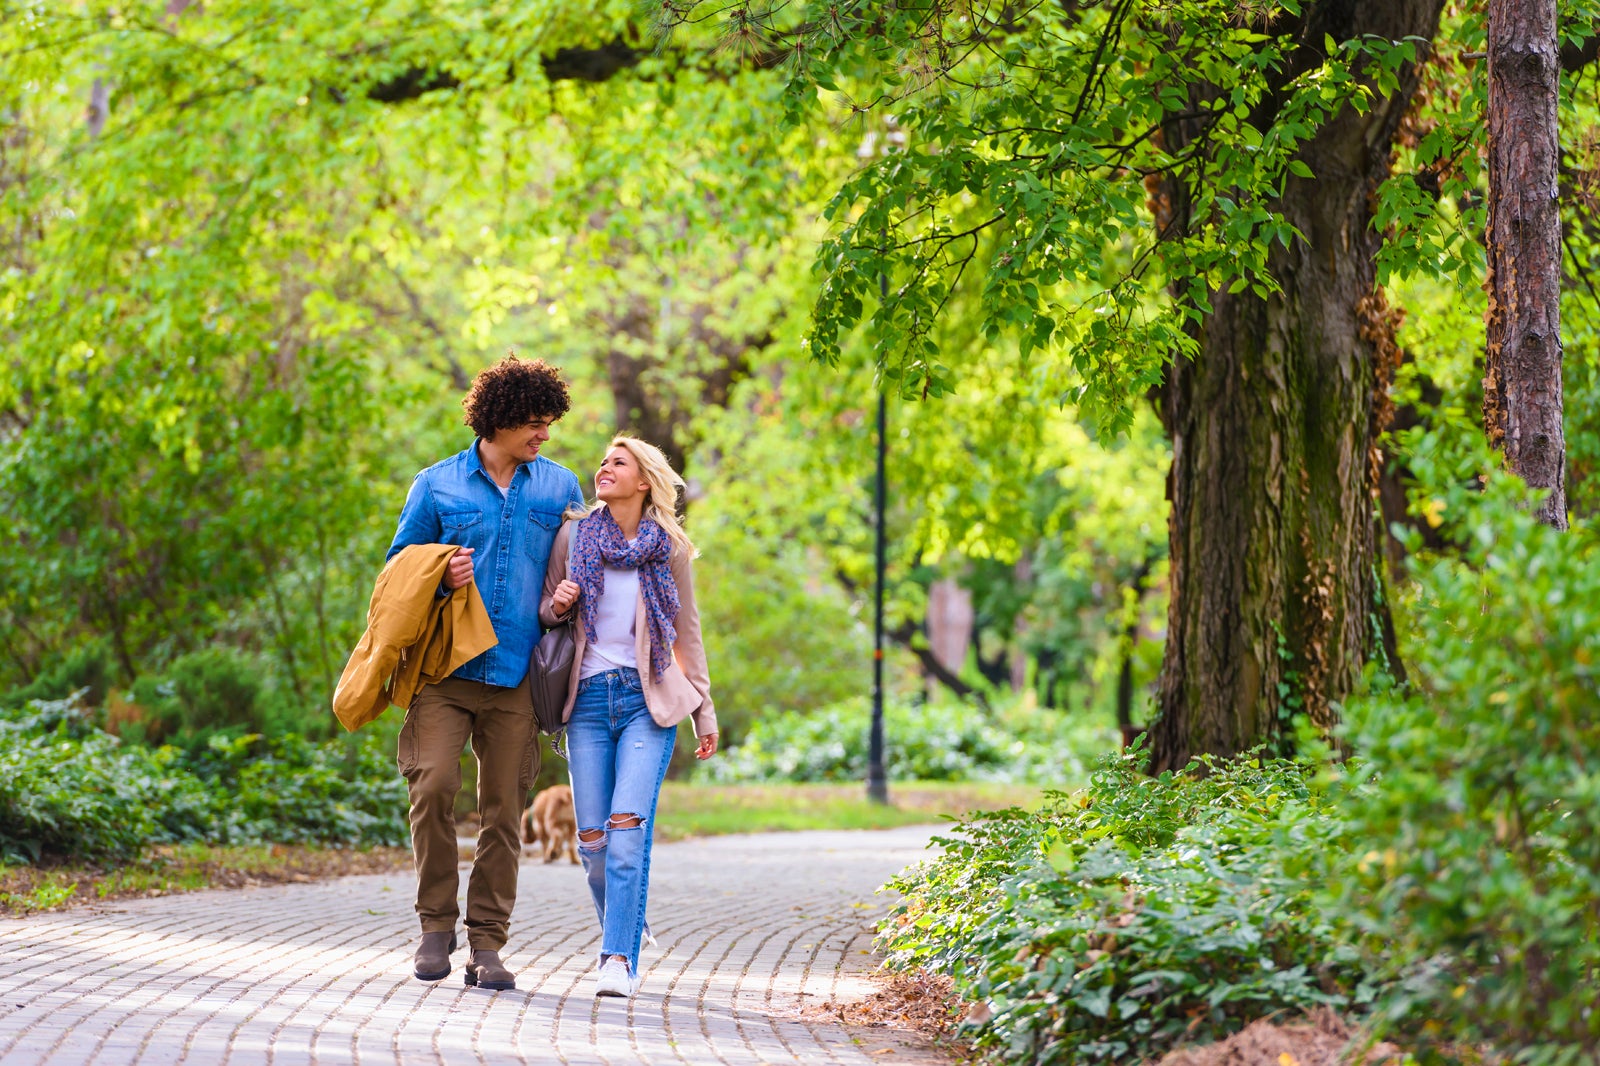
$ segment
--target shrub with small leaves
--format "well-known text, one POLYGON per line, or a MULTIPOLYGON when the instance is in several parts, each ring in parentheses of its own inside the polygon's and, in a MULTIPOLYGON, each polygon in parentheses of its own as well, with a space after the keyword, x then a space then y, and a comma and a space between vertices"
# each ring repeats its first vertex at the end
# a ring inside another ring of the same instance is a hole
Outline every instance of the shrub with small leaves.
MULTIPOLYGON (((993 713, 960 701, 931 701, 920 705, 893 699, 885 703, 886 771, 891 780, 956 781, 996 781, 1050 784, 1081 781, 1085 775, 1084 752, 1109 749, 1115 742, 1113 732, 1055 712, 1011 707, 993 713)), ((703 766, 702 777, 720 783, 862 781, 867 775, 870 706, 866 698, 855 698, 809 712, 790 711, 757 719, 734 748, 703 766)))
POLYGON ((977 1046, 994 1062, 1065 1063, 1141 1061, 1184 1041, 1218 1038, 1274 1011, 1344 1006, 1369 996, 1357 958, 1316 905, 1313 884, 1297 874, 1298 856, 1323 846, 1339 825, 1299 763, 1245 759, 1148 779, 1140 769, 1140 753, 1105 758, 1084 792, 1055 796, 1042 813, 1011 811, 978 817, 944 840, 942 855, 891 883, 904 896, 879 930, 892 967, 949 973, 963 998, 984 1002, 989 1014, 972 1032, 977 1046))
MULTIPOLYGON (((1413 555, 1414 592, 1404 605, 1411 688, 1379 688, 1347 709, 1349 743, 1362 757, 1350 770, 1348 811, 1351 846, 1325 878, 1338 906, 1359 924, 1371 964, 1394 982, 1377 1016, 1427 1053, 1433 1040, 1487 1042, 1520 1063, 1553 1066, 1600 1061, 1600 791, 1600 537, 1591 525, 1560 534, 1533 519, 1521 484, 1505 475, 1453 477, 1454 488, 1436 496, 1442 532, 1459 547, 1449 555, 1413 555)), ((1482 468, 1467 457, 1466 475, 1482 468)))
POLYGON ((402 845, 408 841, 406 785, 394 768, 387 735, 371 729, 338 742, 314 743, 291 733, 278 737, 214 735, 203 749, 192 753, 168 746, 153 749, 119 740, 94 726, 91 714, 70 698, 0 711, 0 862, 25 863, 47 858, 89 861, 133 857, 147 845, 191 841, 218 843, 302 842, 359 845, 402 845))

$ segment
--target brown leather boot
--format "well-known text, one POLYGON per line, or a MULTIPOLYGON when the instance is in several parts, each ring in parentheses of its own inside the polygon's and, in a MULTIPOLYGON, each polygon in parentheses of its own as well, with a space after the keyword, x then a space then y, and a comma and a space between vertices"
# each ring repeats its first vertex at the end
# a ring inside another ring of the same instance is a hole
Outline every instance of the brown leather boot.
POLYGON ((464 970, 465 984, 469 987, 476 986, 488 990, 512 990, 516 987, 514 974, 506 968, 495 950, 474 949, 471 954, 471 960, 464 970))
POLYGON ((447 932, 424 932, 415 955, 414 970, 416 978, 426 981, 437 981, 447 976, 451 970, 449 956, 458 946, 455 931, 447 932))

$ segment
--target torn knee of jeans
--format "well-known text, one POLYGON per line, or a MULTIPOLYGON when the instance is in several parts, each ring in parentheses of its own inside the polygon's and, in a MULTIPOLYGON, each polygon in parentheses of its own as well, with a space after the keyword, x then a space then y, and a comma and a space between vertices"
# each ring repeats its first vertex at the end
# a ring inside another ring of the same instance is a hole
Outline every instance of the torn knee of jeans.
POLYGON ((634 829, 641 828, 644 820, 636 814, 630 813, 613 813, 607 823, 607 830, 613 830, 634 829))
POLYGON ((581 829, 578 834, 578 842, 580 849, 590 851, 603 850, 606 846, 606 830, 601 828, 581 829))

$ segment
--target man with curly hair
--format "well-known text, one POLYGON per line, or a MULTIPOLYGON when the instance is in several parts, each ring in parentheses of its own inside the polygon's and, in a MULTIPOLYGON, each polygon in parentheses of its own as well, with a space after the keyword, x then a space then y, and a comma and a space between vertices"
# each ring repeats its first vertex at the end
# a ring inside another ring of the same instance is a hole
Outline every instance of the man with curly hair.
POLYGON ((540 636, 537 608, 552 542, 567 508, 584 502, 574 473, 540 454, 554 423, 570 409, 567 388, 555 367, 511 356, 479 373, 464 400, 465 422, 477 437, 468 448, 420 472, 412 483, 388 557, 413 544, 458 544, 438 593, 441 597, 476 582, 499 643, 443 680, 420 691, 407 712, 398 743, 397 762, 409 785, 411 831, 418 882, 416 905, 423 935, 415 957, 415 976, 429 982, 447 977, 457 941, 458 856, 453 804, 461 787, 460 756, 469 738, 477 761, 477 793, 480 829, 468 884, 465 922, 470 950, 464 983, 492 990, 514 989, 515 977, 500 958, 516 893, 521 808, 538 770, 538 747, 527 678, 532 650, 540 636))

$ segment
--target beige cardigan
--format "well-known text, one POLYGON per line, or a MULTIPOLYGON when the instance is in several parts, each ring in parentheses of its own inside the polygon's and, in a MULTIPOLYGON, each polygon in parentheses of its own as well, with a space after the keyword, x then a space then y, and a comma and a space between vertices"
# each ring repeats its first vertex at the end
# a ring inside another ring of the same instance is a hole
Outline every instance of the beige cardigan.
MULTIPOLYGON (((635 625, 636 641, 635 649, 645 701, 653 719, 663 727, 674 726, 691 715, 697 737, 719 732, 709 685, 707 663, 693 587, 692 563, 687 554, 674 547, 669 565, 677 587, 680 607, 674 623, 676 637, 673 649, 673 662, 659 678, 652 677, 648 627, 642 591, 637 600, 635 625)), ((554 615, 551 605, 553 591, 568 575, 568 546, 577 522, 566 520, 553 541, 539 608, 540 621, 549 628, 571 617, 554 615)), ((569 720, 574 702, 587 640, 583 625, 577 623, 574 628, 575 649, 567 701, 563 711, 563 721, 569 720)))

